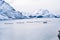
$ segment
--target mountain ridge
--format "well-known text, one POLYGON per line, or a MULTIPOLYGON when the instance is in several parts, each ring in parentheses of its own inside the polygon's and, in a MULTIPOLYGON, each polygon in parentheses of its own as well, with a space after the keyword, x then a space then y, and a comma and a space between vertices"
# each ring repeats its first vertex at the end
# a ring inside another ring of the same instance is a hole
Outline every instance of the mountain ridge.
MULTIPOLYGON (((60 18, 60 15, 55 15, 51 13, 47 10, 41 9, 34 12, 29 15, 22 15, 25 13, 22 12, 17 11, 6 2, 2 0, 0 0, 0 19, 5 20, 3 19, 8 19, 6 20, 11 19, 24 19, 37 18, 60 18)), ((26 14, 30 14, 28 13, 26 13, 26 14)))

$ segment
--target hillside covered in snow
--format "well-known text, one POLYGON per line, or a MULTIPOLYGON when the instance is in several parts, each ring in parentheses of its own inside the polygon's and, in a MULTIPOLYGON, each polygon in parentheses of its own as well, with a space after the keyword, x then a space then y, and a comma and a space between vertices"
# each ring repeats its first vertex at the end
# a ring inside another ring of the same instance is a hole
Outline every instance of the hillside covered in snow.
MULTIPOLYGON (((22 12, 17 11, 12 7, 8 4, 10 3, 5 2, 4 0, 0 0, 0 20, 4 20, 17 19, 24 19, 37 18, 60 18, 60 15, 56 15, 48 11, 49 10, 42 9, 35 11, 29 15, 22 15, 25 13, 22 12)), ((30 14, 28 13, 26 13, 26 14, 30 14)))

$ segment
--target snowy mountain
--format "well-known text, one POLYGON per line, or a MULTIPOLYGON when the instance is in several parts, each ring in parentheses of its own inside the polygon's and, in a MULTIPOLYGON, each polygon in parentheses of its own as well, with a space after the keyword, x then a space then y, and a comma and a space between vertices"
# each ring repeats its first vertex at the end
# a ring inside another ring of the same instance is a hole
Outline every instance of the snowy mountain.
POLYGON ((26 15, 25 14, 24 16, 24 12, 21 12, 17 11, 7 3, 5 1, 1 0, 0 1, 0 19, 23 19, 36 18, 60 18, 60 15, 55 15, 51 13, 47 10, 41 9, 42 10, 38 10, 34 12, 29 15, 28 14, 30 13, 25 13, 26 15))
POLYGON ((48 11, 48 10, 47 10, 42 9, 38 10, 32 13, 35 15, 31 15, 31 16, 39 18, 60 18, 60 16, 54 14, 48 11))
MULTIPOLYGON (((6 2, 1 0, 0 3, 1 4, 0 7, 0 15, 2 15, 6 17, 7 15, 7 18, 12 19, 21 19, 25 17, 24 15, 23 17, 23 14, 21 12, 17 11, 7 3, 6 2)), ((0 17, 0 19, 1 19, 1 18, 0 17)), ((3 19, 3 18, 2 17, 2 19, 3 19)))

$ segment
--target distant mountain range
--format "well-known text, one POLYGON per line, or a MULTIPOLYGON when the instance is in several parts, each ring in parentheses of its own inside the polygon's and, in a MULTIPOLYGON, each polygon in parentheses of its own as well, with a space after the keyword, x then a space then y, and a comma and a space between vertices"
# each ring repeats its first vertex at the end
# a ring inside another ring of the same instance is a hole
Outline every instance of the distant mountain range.
MULTIPOLYGON (((60 18, 60 15, 55 15, 51 13, 47 10, 41 9, 36 11, 32 13, 31 14, 32 15, 22 15, 25 13, 22 12, 17 11, 7 3, 5 1, 1 0, 0 1, 0 20, 4 20, 17 19, 24 19, 37 18, 60 18)), ((30 14, 29 13, 26 13, 26 14, 30 14)))

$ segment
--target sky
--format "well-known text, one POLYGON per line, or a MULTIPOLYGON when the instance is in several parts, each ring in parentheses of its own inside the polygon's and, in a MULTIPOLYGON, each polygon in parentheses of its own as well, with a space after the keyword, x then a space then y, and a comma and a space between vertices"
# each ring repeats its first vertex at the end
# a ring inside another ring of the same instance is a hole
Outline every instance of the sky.
POLYGON ((43 9, 47 9, 52 12, 59 13, 60 13, 60 0, 4 0, 8 3, 14 8, 19 11, 32 12, 36 10, 43 9))

